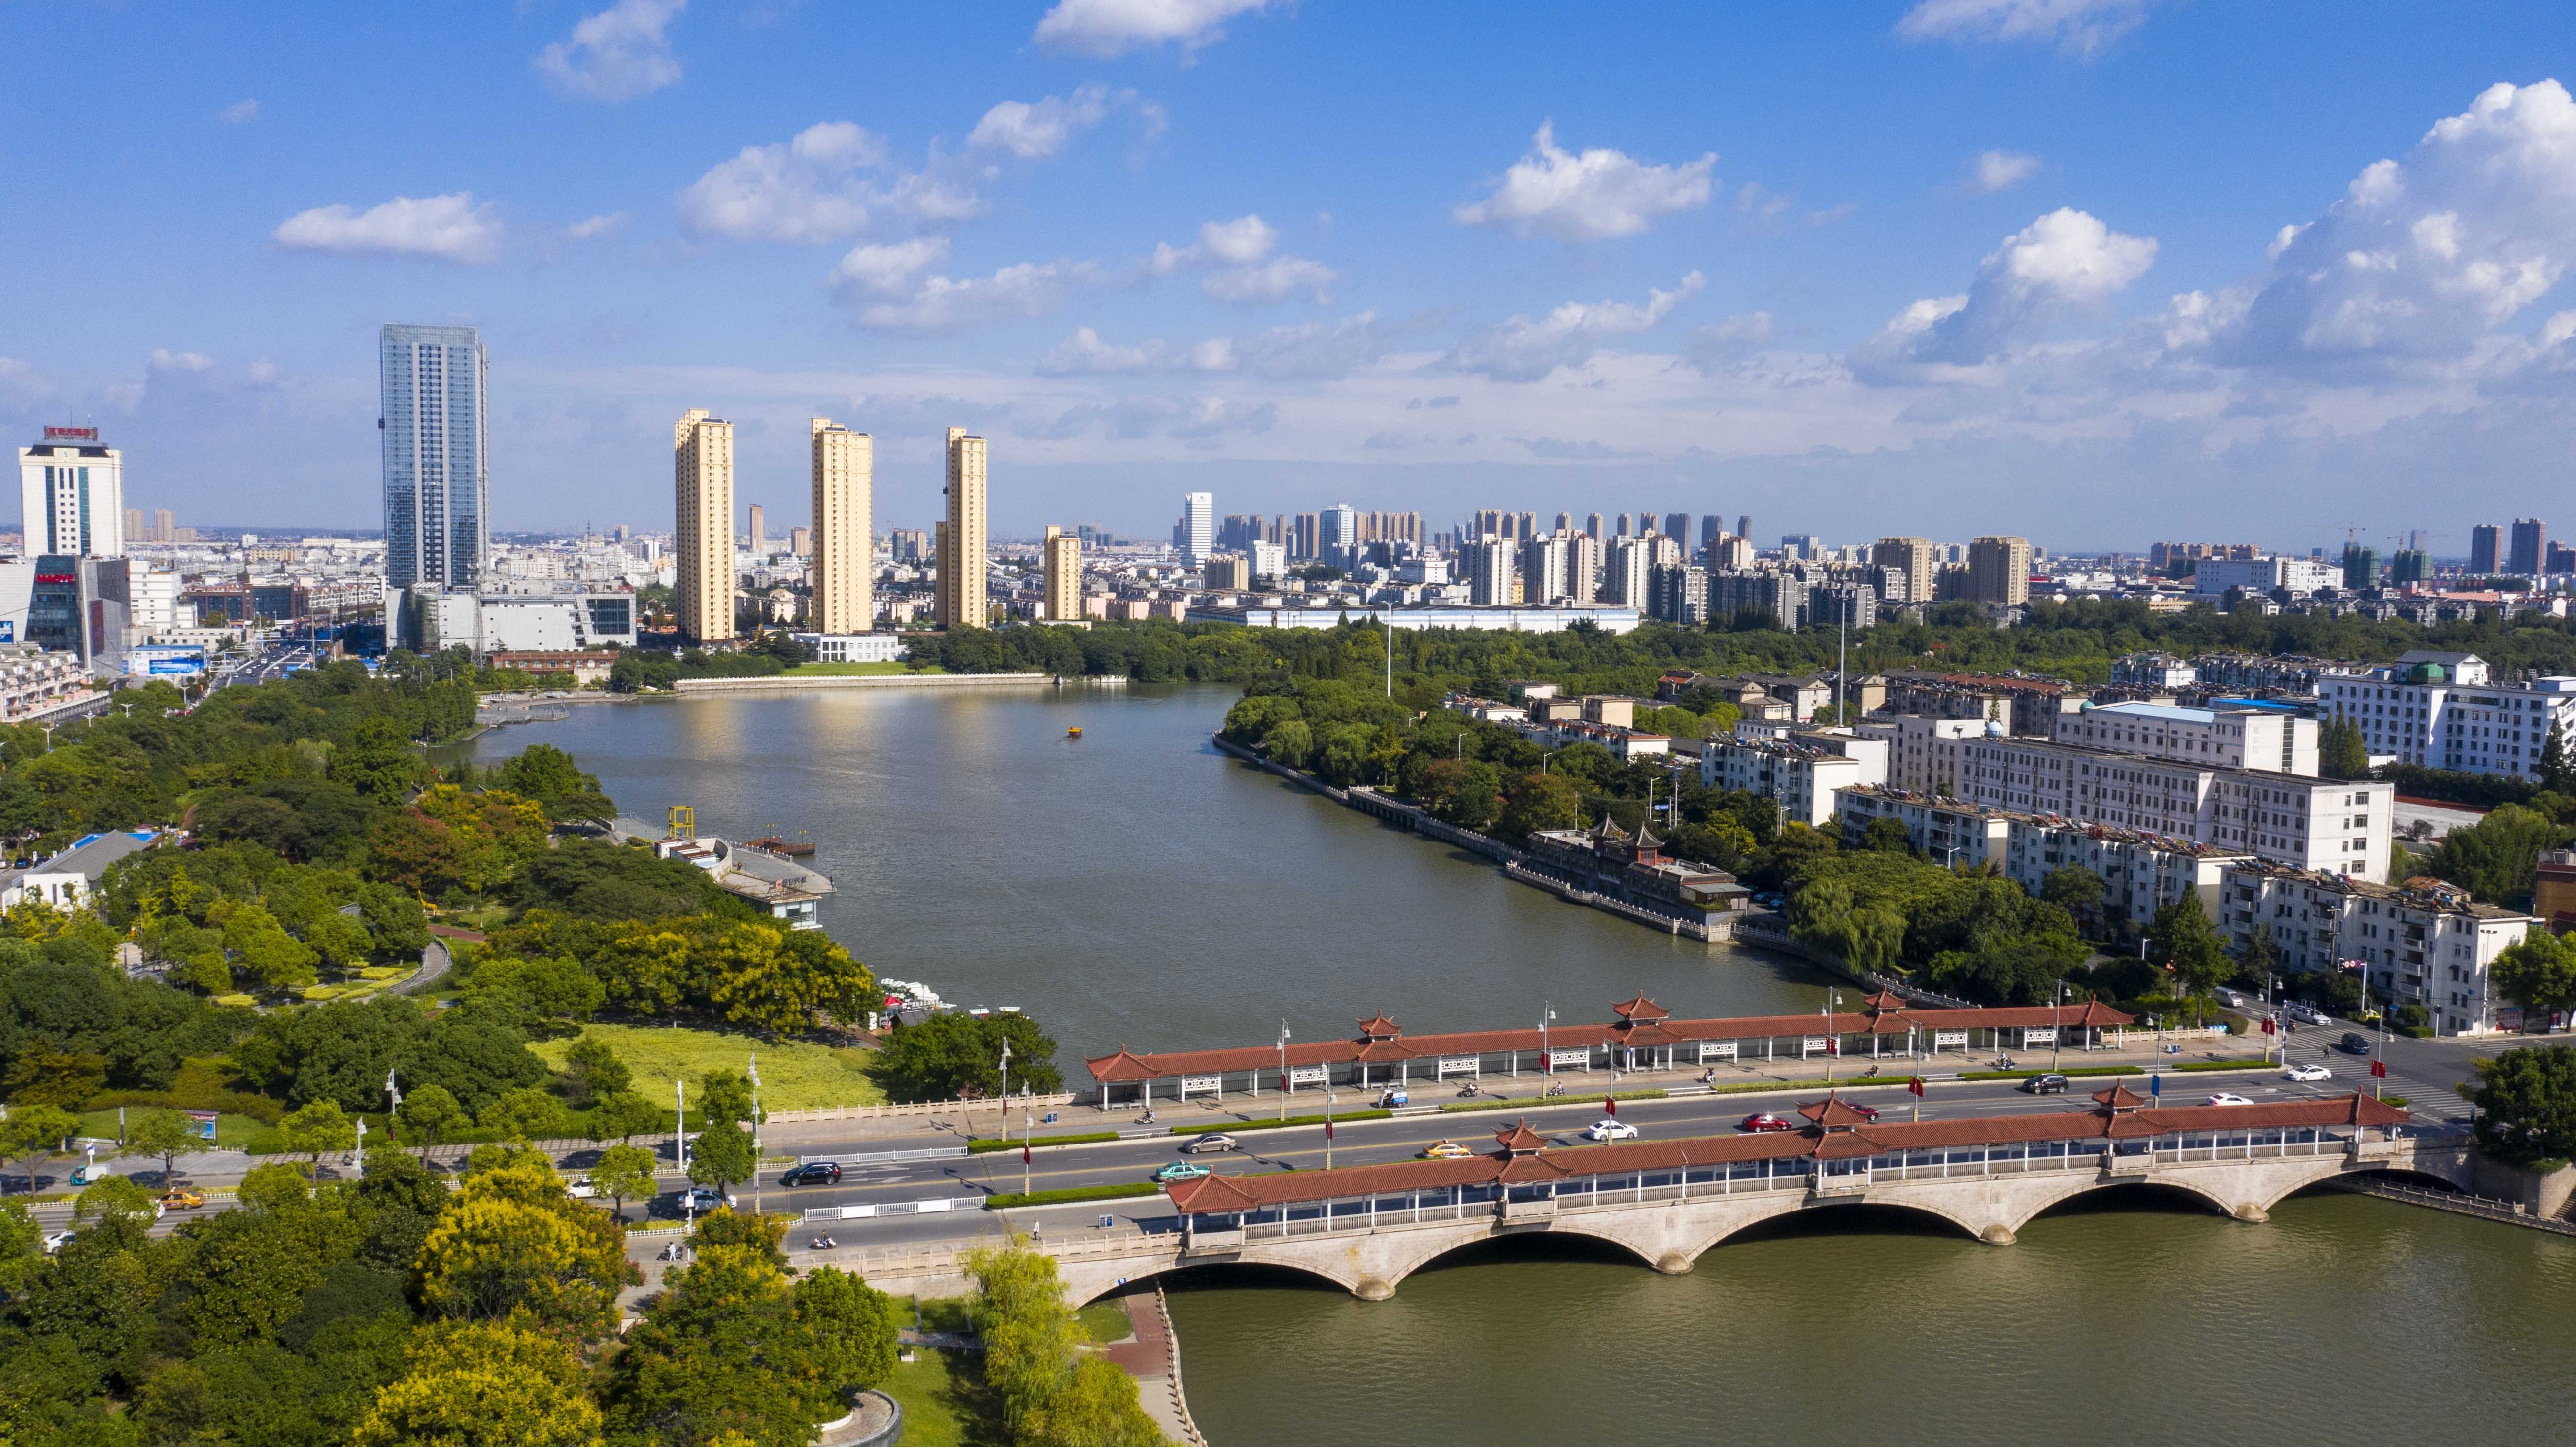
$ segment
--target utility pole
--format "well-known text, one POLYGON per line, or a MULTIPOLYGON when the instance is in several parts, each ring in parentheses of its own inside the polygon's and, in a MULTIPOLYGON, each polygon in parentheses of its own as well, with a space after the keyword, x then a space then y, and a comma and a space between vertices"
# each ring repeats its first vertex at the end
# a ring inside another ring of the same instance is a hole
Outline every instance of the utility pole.
POLYGON ((755 1201, 755 1215, 761 1213, 760 1175, 763 1156, 762 1113, 759 1106, 759 1077, 757 1073, 756 1050, 749 1055, 747 1076, 752 1089, 752 1129, 754 1140, 754 1156, 752 1183, 755 1201))
POLYGON ((1283 1125, 1286 1119, 1288 1101, 1291 1091, 1287 1062, 1285 1058, 1285 1047, 1291 1037, 1290 1025, 1282 1018, 1277 1040, 1280 1060, 1280 1120, 1283 1125))
POLYGON ((1023 1090, 1023 1157, 1024 1175, 1022 1196, 1031 1194, 1031 1159, 1033 1143, 1033 1105, 1029 1083, 1024 1079, 1023 1090))
MULTIPOLYGON (((998 1093, 1002 1106, 1003 1114, 998 1133, 1006 1139, 1007 1135, 1007 1086, 1008 1068, 1011 1052, 1009 1041, 1006 1037, 1001 1043, 1000 1054, 1000 1089, 998 1093)), ((971 1127, 968 1133, 971 1139, 971 1127)))
POLYGON ((687 1177, 687 1140, 685 1126, 685 1080, 675 1079, 675 1143, 676 1157, 682 1179, 681 1187, 684 1203, 684 1213, 688 1229, 694 1230, 694 1192, 687 1177))

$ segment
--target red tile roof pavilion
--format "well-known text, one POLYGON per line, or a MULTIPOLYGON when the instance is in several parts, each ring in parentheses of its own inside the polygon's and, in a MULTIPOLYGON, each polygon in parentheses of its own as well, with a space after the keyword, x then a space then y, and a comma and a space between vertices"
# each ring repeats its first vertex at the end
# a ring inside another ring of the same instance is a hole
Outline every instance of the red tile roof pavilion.
MULTIPOLYGON (((2080 1029, 2134 1025, 2136 1018, 2096 1001, 2061 1007, 1912 1008, 1894 993, 1884 991, 1868 998, 1866 1011, 1683 1020, 1641 994, 1614 1006, 1615 1023, 1554 1025, 1545 1034, 1533 1028, 1406 1036, 1382 1011, 1361 1023, 1356 1039, 1288 1044, 1284 1063, 1290 1067, 1326 1064, 1385 1064, 1438 1057, 1539 1051, 1543 1044, 1554 1048, 1655 1047, 1696 1042, 1833 1035, 1905 1036, 1915 1031, 2062 1027, 2080 1029)), ((1104 1084, 1128 1084, 1176 1077, 1273 1070, 1283 1064, 1278 1046, 1252 1046, 1197 1051, 1134 1053, 1124 1049, 1085 1062, 1095 1080, 1104 1084)))
POLYGON ((2145 1107, 2125 1104, 2140 1098, 2118 1086, 2097 1095, 2096 1109, 1918 1122, 1870 1123, 1832 1097, 1800 1109, 1812 1119, 1851 1114, 1854 1124, 1814 1123, 1802 1130, 1542 1149, 1524 1123, 1497 1134, 1497 1151, 1461 1159, 1403 1161, 1355 1167, 1206 1177, 1172 1184, 1167 1192, 1182 1216, 1233 1213, 1395 1192, 1568 1181, 1600 1176, 1796 1158, 1839 1160, 1916 1150, 1988 1147, 2041 1142, 2133 1139, 2195 1132, 2295 1128, 2387 1128, 2411 1122, 2410 1112, 2363 1095, 2230 1106, 2145 1107))

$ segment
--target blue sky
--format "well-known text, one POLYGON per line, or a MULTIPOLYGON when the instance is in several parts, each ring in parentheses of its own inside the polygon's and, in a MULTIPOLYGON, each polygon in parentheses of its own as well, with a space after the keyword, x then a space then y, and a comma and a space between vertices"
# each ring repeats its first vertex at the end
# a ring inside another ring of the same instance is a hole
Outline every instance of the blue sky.
POLYGON ((1437 526, 1475 507, 1752 514, 1757 535, 2024 532, 2049 547, 2136 547, 2168 535, 2304 548, 2421 527, 2462 551, 2469 523, 2550 511, 2575 443, 2576 108, 2565 5, 2032 0, 1575 7, 1171 0, 888 7, 772 0, 534 0, 514 6, 14 6, 0 21, 12 54, 79 57, 80 87, 13 87, 0 103, 12 321, 0 330, 0 421, 96 420, 127 453, 129 500, 209 524, 379 523, 373 333, 384 320, 479 324, 492 357, 495 526, 669 525, 668 421, 693 405, 737 420, 741 492, 781 527, 804 516, 804 418, 819 412, 878 435, 879 525, 925 525, 937 506, 938 436, 953 422, 991 437, 996 530, 1082 520, 1158 535, 1187 487, 1212 487, 1221 512, 1417 507, 1437 526))

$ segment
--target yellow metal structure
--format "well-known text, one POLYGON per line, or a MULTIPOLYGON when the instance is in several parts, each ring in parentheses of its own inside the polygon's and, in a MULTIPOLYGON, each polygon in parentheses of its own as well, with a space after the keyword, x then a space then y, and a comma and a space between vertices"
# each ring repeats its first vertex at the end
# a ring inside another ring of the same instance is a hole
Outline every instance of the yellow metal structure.
POLYGON ((675 841, 696 838, 693 805, 673 805, 668 808, 668 838, 675 841))

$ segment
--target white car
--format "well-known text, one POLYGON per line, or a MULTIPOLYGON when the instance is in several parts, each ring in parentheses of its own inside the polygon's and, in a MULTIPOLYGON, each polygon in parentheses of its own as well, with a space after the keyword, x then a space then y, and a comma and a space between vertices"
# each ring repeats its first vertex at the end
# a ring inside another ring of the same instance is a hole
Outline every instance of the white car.
POLYGON ((2282 1079, 2295 1082, 2312 1082, 2332 1079, 2332 1071, 2322 1064, 2310 1063, 2295 1063, 2283 1071, 2282 1079))
POLYGON ((686 1209, 695 1212, 709 1212, 721 1206, 729 1208, 735 1206, 735 1198, 731 1192, 720 1193, 710 1188, 696 1186, 687 1193, 684 1204, 686 1209))
POLYGON ((2314 1025, 2325 1025, 2331 1023, 2330 1017, 2314 1007, 2303 1002, 2291 1002, 2286 1007, 2286 1011, 2292 1019, 2300 1023, 2314 1025))
POLYGON ((46 1233, 42 1239, 42 1249, 45 1255, 52 1255, 57 1253, 76 1239, 76 1232, 68 1229, 46 1233))
POLYGON ((2255 1104, 2253 1100, 2242 1095, 2228 1092, 2219 1092, 2208 1097, 2204 1104, 2212 1106, 2245 1106, 2255 1104))
POLYGON ((593 1199, 599 1196, 600 1192, 592 1180, 585 1176, 566 1183, 565 1189, 568 1195, 575 1199, 593 1199))
POLYGON ((1637 1138, 1639 1134, 1637 1128, 1612 1118, 1605 1118, 1592 1124, 1584 1133, 1585 1138, 1598 1142, 1614 1141, 1637 1138))

